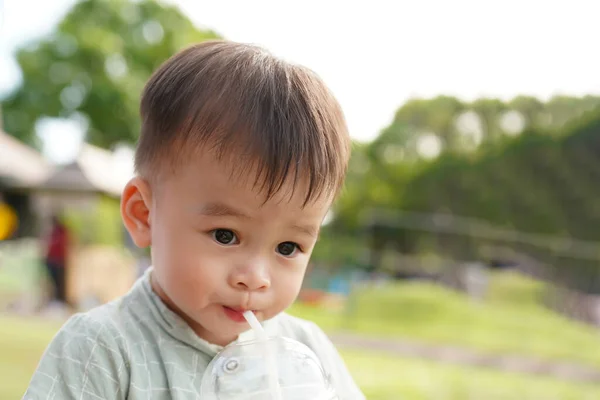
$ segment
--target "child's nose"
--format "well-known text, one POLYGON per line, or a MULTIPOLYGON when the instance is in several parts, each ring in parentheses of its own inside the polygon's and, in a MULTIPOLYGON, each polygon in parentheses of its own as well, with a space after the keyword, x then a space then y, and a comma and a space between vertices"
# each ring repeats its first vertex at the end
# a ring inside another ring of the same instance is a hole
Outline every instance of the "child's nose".
POLYGON ((259 262, 253 262, 255 263, 250 263, 234 272, 230 277, 230 283, 234 288, 238 289, 254 291, 260 290, 264 290, 270 287, 271 281, 269 274, 268 267, 265 263, 259 262))

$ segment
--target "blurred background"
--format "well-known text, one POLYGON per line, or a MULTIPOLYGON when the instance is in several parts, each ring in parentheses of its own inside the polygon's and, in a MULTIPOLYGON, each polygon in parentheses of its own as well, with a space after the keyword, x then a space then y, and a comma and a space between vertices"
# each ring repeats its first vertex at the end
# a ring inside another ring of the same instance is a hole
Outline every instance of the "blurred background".
POLYGON ((596 49, 599 3, 591 1, 434 1, 392 2, 242 1, 0 0, 0 355, 0 399, 20 399, 44 349, 65 318, 123 295, 149 264, 148 252, 135 249, 122 225, 118 209, 120 191, 132 174, 132 150, 139 132, 138 105, 140 91, 155 67, 187 44, 218 37, 261 44, 280 57, 309 66, 322 76, 342 103, 355 144, 345 191, 327 219, 301 294, 291 313, 317 321, 331 336, 368 399, 600 399, 600 184, 600 54, 596 49))

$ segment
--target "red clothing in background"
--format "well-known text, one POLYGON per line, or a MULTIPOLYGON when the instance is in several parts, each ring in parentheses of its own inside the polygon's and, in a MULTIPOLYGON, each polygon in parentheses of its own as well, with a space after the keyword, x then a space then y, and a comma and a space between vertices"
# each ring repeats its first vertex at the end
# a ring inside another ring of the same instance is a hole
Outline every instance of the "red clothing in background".
POLYGON ((66 262, 67 255, 68 237, 66 228, 60 224, 55 224, 52 229, 49 239, 47 252, 46 259, 47 262, 55 264, 55 265, 64 266, 66 262))

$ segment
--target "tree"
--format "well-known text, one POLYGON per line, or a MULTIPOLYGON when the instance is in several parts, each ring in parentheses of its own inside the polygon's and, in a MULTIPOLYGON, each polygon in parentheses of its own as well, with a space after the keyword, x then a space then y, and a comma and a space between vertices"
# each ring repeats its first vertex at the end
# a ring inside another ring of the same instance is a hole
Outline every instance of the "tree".
POLYGON ((16 56, 23 74, 23 84, 3 101, 4 128, 7 132, 30 144, 35 144, 35 123, 42 117, 77 118, 85 122, 87 133, 86 141, 102 147, 109 147, 120 142, 135 143, 140 127, 138 113, 139 97, 144 84, 154 70, 165 60, 186 45, 219 37, 214 32, 198 30, 178 9, 151 1, 101 0, 85 0, 76 4, 51 36, 20 50, 16 56))
POLYGON ((508 137, 518 135, 524 131, 542 129, 545 133, 560 132, 565 124, 600 106, 600 98, 593 96, 575 97, 557 96, 545 102, 530 96, 518 96, 507 102, 492 98, 480 98, 468 104, 450 96, 439 96, 431 99, 414 98, 408 101, 398 109, 392 122, 372 143, 368 151, 387 161, 394 160, 398 162, 414 161, 424 158, 434 158, 444 152, 466 153, 475 151, 482 145, 494 145, 504 141, 508 137), (433 156, 423 153, 424 144, 431 145, 432 140, 439 142, 440 152, 433 151, 433 156))
POLYGON ((563 96, 556 96, 552 98, 547 102, 545 107, 548 113, 552 127, 558 129, 562 128, 567 123, 577 117, 579 117, 586 112, 591 111, 600 106, 600 98, 595 96, 589 96, 589 95, 582 98, 563 96))
POLYGON ((418 147, 418 140, 423 135, 435 135, 441 142, 442 147, 453 150, 460 147, 460 142, 455 124, 455 119, 464 108, 464 104, 455 98, 447 96, 441 96, 431 99, 413 99, 408 101, 396 112, 395 117, 391 125, 383 131, 379 138, 375 141, 374 145, 381 148, 394 144, 405 148, 408 158, 413 158, 418 147))
POLYGON ((542 115, 544 111, 544 104, 539 100, 533 97, 529 96, 518 96, 509 102, 508 106, 513 110, 519 112, 524 119, 525 127, 535 127, 541 124, 540 120, 542 115))
POLYGON ((505 103, 498 99, 481 98, 473 102, 470 106, 480 117, 482 125, 484 140, 491 141, 495 141, 501 137, 504 132, 502 131, 499 120, 501 116, 506 110, 507 107, 505 103))
MULTIPOLYGON (((600 188, 595 183, 600 177, 600 135, 600 107, 558 134, 552 134, 538 130, 527 130, 521 135, 501 143, 490 146, 472 154, 443 154, 409 179, 405 186, 398 191, 402 198, 393 210, 397 213, 414 212, 430 215, 437 213, 452 214, 458 218, 455 227, 458 234, 448 235, 444 233, 413 230, 408 233, 401 226, 394 232, 387 232, 386 236, 403 243, 408 235, 417 243, 427 244, 436 243, 441 246, 432 250, 451 258, 469 259, 477 255, 479 250, 488 247, 509 247, 554 268, 554 276, 575 289, 600 294, 600 286, 596 278, 599 272, 600 254, 595 244, 600 240, 600 214, 597 207, 597 199, 600 195, 600 188), (487 224, 501 235, 488 237, 487 224), (468 225, 464 225, 463 217, 470 221, 468 225), (468 229, 471 235, 466 235, 463 229, 468 229)), ((415 249, 424 248, 418 244, 415 249)))

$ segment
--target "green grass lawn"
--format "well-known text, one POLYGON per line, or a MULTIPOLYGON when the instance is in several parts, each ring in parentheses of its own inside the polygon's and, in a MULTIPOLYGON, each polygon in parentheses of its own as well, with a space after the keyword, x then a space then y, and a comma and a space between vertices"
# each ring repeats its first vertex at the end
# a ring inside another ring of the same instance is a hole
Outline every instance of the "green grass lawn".
POLYGON ((420 283, 404 283, 361 289, 343 311, 325 310, 297 303, 291 310, 292 314, 312 320, 328 331, 345 330, 375 336, 400 337, 439 344, 449 344, 469 347, 492 352, 526 354, 557 359, 563 359, 600 366, 600 331, 591 327, 571 321, 543 307, 539 299, 543 289, 542 284, 511 273, 503 273, 493 276, 489 298, 485 301, 479 302, 471 300, 465 295, 432 284, 420 283))
POLYGON ((400 399, 413 400, 437 399, 460 400, 486 400, 490 399, 539 400, 543 399, 580 400, 600 398, 600 385, 566 383, 545 378, 519 375, 488 370, 445 365, 423 360, 407 359, 360 351, 344 351, 342 354, 353 375, 369 400, 396 400, 400 399))
MULTIPOLYGON (((522 376, 486 370, 443 365, 427 361, 399 358, 373 352, 345 350, 342 354, 350 370, 369 400, 396 400, 400 398, 409 400, 432 399, 462 400, 469 399, 512 399, 517 400, 532 399, 567 399, 580 400, 600 398, 600 386, 565 383, 536 377, 522 376)), ((37 320, 29 320, 3 316, 0 320, 0 374, 2 381, 0 388, 0 399, 20 399, 26 388, 30 378, 45 347, 58 328, 58 324, 37 320)))
POLYGON ((35 368, 46 346, 60 325, 56 323, 50 323, 46 321, 28 320, 4 316, 0 316, 0 375, 1 379, 0 390, 0 399, 12 400, 21 398, 35 368))

